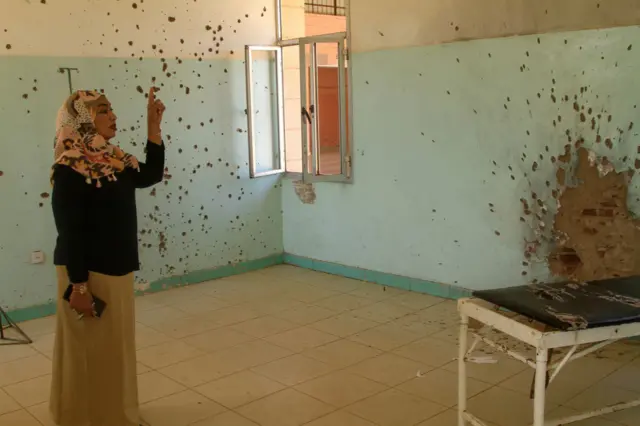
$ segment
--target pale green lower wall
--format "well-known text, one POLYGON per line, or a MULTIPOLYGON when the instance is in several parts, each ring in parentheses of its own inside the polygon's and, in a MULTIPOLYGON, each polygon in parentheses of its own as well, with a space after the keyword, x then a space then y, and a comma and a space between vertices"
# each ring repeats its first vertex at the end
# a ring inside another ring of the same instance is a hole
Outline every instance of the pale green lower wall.
POLYGON ((0 195, 0 305, 13 311, 33 306, 49 306, 55 295, 55 272, 51 263, 55 235, 49 198, 44 198, 51 190, 49 183, 56 113, 68 93, 66 76, 57 72, 60 66, 80 68, 73 78, 75 88, 104 88, 115 108, 121 131, 116 140, 126 149, 141 157, 146 135, 145 122, 146 100, 136 87, 147 90, 154 76, 162 89, 159 95, 167 106, 164 129, 167 136, 167 173, 171 177, 154 189, 139 191, 138 202, 142 270, 137 277, 137 289, 143 290, 172 276, 188 276, 195 271, 208 270, 280 255, 283 251, 282 238, 281 191, 278 176, 249 180, 244 65, 241 61, 183 61, 167 60, 168 69, 164 72, 161 60, 68 58, 0 57, 0 195), (30 252, 42 249, 48 257, 45 265, 29 265, 30 252), (166 72, 176 72, 170 78, 166 72))
MULTIPOLYGON (((533 191, 553 209, 551 191, 556 187, 555 168, 550 157, 561 155, 570 134, 574 141, 583 136, 588 147, 609 158, 618 168, 633 167, 638 154, 640 117, 636 104, 640 103, 640 27, 485 40, 353 55, 354 184, 316 183, 316 204, 301 204, 289 179, 283 186, 284 236, 285 252, 298 256, 472 289, 504 287, 550 278, 544 260, 524 267, 524 242, 536 239, 529 219, 523 224, 521 198, 530 199, 533 191), (597 134, 613 140, 613 149, 595 142, 597 134), (574 99, 585 108, 585 123, 573 107, 574 99), (590 128, 592 115, 603 114, 595 129, 590 128)), ((640 192, 637 176, 631 184, 630 207, 637 208, 640 192)))

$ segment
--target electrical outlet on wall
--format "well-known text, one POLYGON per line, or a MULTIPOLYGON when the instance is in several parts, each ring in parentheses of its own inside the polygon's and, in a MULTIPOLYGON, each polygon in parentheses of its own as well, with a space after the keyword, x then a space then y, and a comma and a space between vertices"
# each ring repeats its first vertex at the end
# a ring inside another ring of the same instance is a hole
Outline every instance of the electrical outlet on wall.
POLYGON ((33 251, 31 254, 31 264, 43 264, 45 261, 45 257, 44 252, 40 251, 33 251))

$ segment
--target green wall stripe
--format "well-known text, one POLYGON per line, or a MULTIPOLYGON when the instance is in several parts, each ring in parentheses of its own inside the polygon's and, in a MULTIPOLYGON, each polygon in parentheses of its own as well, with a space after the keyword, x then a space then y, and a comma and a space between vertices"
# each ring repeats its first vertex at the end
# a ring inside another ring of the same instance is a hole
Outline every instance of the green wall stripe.
POLYGON ((413 278, 339 264, 312 259, 291 254, 284 253, 284 263, 304 268, 374 283, 405 290, 423 293, 443 298, 454 299, 471 296, 471 291, 460 287, 413 278))
MULTIPOLYGON (((136 290, 136 295, 138 296, 204 282, 258 270, 283 263, 283 254, 278 254, 267 257, 248 261, 235 264, 222 266, 217 268, 195 271, 181 276, 167 277, 151 283, 149 287, 143 291, 136 290)), ((56 308, 55 301, 45 304, 16 309, 8 312, 11 319, 17 322, 21 322, 41 318, 55 314, 56 308)))
MULTIPOLYGON (((137 296, 168 290, 258 270, 284 263, 308 269, 410 291, 418 292, 449 299, 457 299, 470 296, 472 291, 447 284, 438 283, 381 272, 312 259, 291 254, 284 253, 221 267, 191 272, 181 276, 163 278, 154 282, 145 290, 136 290, 137 296)), ((55 314, 55 303, 52 301, 46 304, 17 309, 9 312, 12 319, 17 322, 22 322, 48 316, 55 314)))

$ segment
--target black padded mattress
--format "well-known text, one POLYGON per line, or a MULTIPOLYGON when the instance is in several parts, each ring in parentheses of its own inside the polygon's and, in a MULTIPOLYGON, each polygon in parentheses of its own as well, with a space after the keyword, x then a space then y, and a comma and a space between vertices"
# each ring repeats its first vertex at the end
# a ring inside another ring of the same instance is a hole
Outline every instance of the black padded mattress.
POLYGON ((640 276, 617 278, 583 283, 573 282, 565 282, 545 284, 537 284, 492 290, 476 291, 473 296, 535 320, 551 327, 561 330, 574 330, 617 325, 640 321, 640 276))

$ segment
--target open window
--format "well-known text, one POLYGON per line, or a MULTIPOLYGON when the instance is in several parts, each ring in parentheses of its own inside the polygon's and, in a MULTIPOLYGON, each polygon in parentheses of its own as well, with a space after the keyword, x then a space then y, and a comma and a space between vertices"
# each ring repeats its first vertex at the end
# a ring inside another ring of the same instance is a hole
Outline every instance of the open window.
POLYGON ((347 33, 340 32, 330 34, 279 41, 278 46, 246 46, 246 81, 250 176, 254 178, 287 172, 301 175, 304 182, 352 182, 351 147, 349 121, 347 33))
POLYGON ((254 178, 282 173, 285 171, 284 103, 283 92, 282 49, 278 46, 246 46, 245 53, 246 81, 247 111, 250 177, 254 178))
POLYGON ((299 39, 300 69, 300 97, 302 126, 303 180, 310 182, 318 181, 347 182, 351 180, 351 148, 348 125, 349 121, 347 59, 346 33, 336 33, 299 39))

